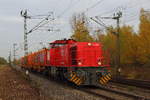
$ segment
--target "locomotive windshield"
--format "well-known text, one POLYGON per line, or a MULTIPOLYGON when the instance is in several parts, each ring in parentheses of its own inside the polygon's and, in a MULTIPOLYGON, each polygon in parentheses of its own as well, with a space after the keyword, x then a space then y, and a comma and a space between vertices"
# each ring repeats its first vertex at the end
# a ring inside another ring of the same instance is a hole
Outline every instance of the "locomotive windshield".
POLYGON ((51 45, 50 43, 50 48, 55 48, 60 47, 65 45, 67 45, 63 43, 63 44, 58 43, 60 44, 53 43, 51 45))

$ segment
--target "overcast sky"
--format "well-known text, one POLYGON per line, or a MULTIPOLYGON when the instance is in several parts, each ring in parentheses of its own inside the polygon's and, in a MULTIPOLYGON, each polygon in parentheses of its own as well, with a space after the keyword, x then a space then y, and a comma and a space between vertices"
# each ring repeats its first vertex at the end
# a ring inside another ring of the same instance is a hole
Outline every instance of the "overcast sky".
MULTIPOLYGON (((18 57, 20 57, 23 53, 23 31, 24 33, 23 24, 23 19, 20 15, 20 11, 26 9, 30 12, 28 14, 32 16, 37 15, 44 14, 48 14, 48 12, 54 12, 55 22, 55 24, 51 25, 52 27, 53 25, 54 29, 60 29, 60 31, 58 32, 36 31, 29 35, 28 34, 29 47, 29 51, 34 51, 42 47, 39 43, 39 42, 43 42, 45 46, 45 44, 52 41, 57 39, 68 38, 71 34, 71 28, 70 24, 71 16, 75 13, 85 12, 88 17, 93 17, 98 15, 101 16, 111 16, 116 12, 120 10, 123 12, 123 16, 121 20, 121 24, 128 24, 133 26, 136 31, 138 30, 139 16, 139 12, 141 8, 150 9, 150 1, 148 0, 0 0, 0 56, 7 58, 10 50, 12 51, 13 49, 13 43, 17 43, 19 48, 17 52, 18 57), (60 16, 59 18, 57 17, 60 16)), ((34 25, 40 21, 41 20, 28 20, 28 29, 31 29, 34 25)), ((110 25, 114 24, 116 23, 112 20, 103 20, 105 24, 109 26, 110 25)), ((104 28, 100 26, 95 24, 94 23, 92 27, 95 27, 104 28)))

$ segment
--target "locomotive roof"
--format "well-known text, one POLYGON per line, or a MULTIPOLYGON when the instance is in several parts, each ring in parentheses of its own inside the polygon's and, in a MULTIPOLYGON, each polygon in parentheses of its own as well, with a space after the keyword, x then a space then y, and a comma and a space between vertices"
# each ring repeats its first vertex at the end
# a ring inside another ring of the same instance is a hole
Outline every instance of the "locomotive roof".
POLYGON ((76 42, 76 41, 72 39, 67 39, 69 40, 63 39, 65 40, 57 40, 53 42, 49 43, 52 44, 63 44, 72 43, 76 42))

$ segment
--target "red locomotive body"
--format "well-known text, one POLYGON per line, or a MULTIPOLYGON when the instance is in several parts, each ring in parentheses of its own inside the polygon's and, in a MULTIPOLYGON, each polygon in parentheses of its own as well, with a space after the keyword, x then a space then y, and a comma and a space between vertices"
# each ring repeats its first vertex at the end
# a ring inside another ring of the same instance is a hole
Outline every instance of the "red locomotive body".
POLYGON ((81 42, 77 42, 76 44, 71 45, 71 54, 70 52, 71 58, 72 66, 77 67, 75 66, 82 67, 97 67, 102 66, 102 62, 101 64, 100 59, 102 56, 102 52, 101 45, 97 43, 93 42, 94 43, 83 42, 79 43, 81 42))
POLYGON ((109 66, 109 63, 108 63, 105 65, 103 62, 102 64, 103 60, 107 60, 102 58, 104 58, 102 49, 102 45, 98 43, 94 42, 90 43, 86 42, 77 42, 73 41, 68 43, 64 43, 64 40, 62 43, 57 41, 52 43, 51 42, 51 46, 52 48, 50 50, 50 60, 51 58, 50 62, 51 66, 62 67, 91 67, 108 66, 109 66))
POLYGON ((21 59, 22 67, 27 68, 31 70, 35 70, 43 72, 48 74, 52 74, 49 76, 60 78, 65 78, 74 83, 78 85, 94 85, 98 83, 103 84, 107 83, 111 76, 110 77, 109 71, 110 73, 109 64, 109 58, 104 56, 104 51, 102 50, 102 46, 100 43, 92 42, 77 42, 71 39, 68 40, 57 40, 51 43, 50 44, 50 49, 43 49, 37 52, 29 54, 28 56, 24 57, 21 59))
POLYGON ((70 48, 69 50, 70 44, 75 43, 75 41, 71 40, 66 41, 62 40, 57 40, 54 42, 50 43, 51 48, 50 51, 50 62, 51 66, 60 67, 71 67, 71 66, 70 58, 71 60, 70 56, 71 58, 70 53, 70 48))

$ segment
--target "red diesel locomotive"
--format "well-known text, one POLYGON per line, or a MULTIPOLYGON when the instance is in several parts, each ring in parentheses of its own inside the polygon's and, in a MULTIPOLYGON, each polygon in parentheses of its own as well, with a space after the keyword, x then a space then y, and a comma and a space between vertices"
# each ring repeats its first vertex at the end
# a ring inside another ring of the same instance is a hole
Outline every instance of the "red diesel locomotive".
POLYGON ((57 40, 51 43, 50 42, 50 47, 49 49, 45 48, 37 52, 32 53, 27 55, 27 56, 21 58, 21 67, 25 68, 26 69, 32 70, 40 72, 43 72, 53 77, 64 79, 64 78, 76 84, 77 85, 91 85, 106 84, 111 78, 110 72, 109 57, 105 55, 104 51, 102 49, 102 44, 94 42, 76 42, 75 40, 69 39, 67 40, 57 40))

